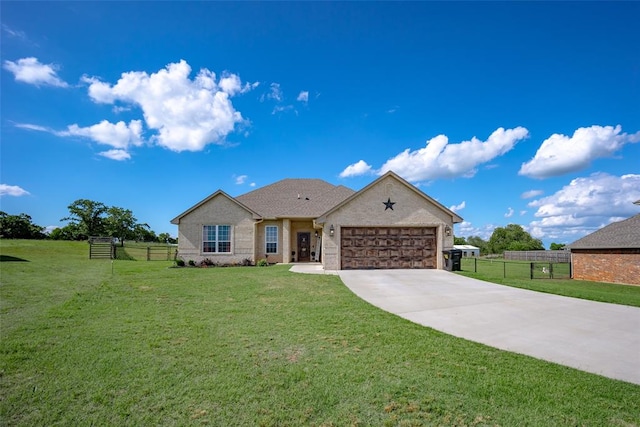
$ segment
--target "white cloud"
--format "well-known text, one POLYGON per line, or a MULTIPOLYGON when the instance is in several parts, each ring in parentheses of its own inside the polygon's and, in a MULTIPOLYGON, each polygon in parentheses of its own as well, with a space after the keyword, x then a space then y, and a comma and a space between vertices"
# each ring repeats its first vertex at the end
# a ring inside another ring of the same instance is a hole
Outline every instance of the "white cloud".
POLYGON ((19 123, 15 125, 15 126, 19 128, 30 130, 45 132, 53 133, 57 132, 50 128, 38 125, 25 123, 19 123))
POLYGON ((545 192, 541 190, 530 190, 521 194, 521 198, 523 199, 527 199, 536 197, 541 195, 545 192))
POLYGON ((118 149, 113 149, 111 150, 110 150, 98 153, 100 155, 113 160, 120 161, 127 160, 131 158, 131 156, 126 150, 118 149))
POLYGON ((437 178, 468 177, 475 175, 477 166, 490 161, 496 157, 500 156, 511 150, 517 142, 528 137, 529 133, 527 129, 522 127, 510 129, 499 128, 491 134, 485 143, 474 137, 470 140, 455 144, 449 142, 448 137, 444 135, 439 135, 427 141, 426 146, 415 151, 406 150, 387 161, 378 172, 379 176, 390 170, 395 172, 409 181, 413 182, 437 178))
POLYGON ((296 99, 298 101, 305 103, 307 103, 309 99, 309 92, 307 91, 301 91, 296 99))
POLYGON ((510 207, 509 207, 507 212, 504 215, 505 218, 509 218, 513 216, 514 212, 514 210, 510 207))
POLYGON ((519 212, 520 216, 524 216, 527 212, 526 210, 522 210, 519 212))
POLYGON ((114 124, 104 120, 102 122, 88 127, 80 127, 76 124, 70 125, 66 131, 55 132, 59 136, 77 136, 89 138, 98 143, 108 145, 121 150, 125 150, 131 146, 139 146, 143 144, 142 133, 142 124, 140 120, 132 120, 128 125, 124 122, 120 121, 114 124))
POLYGON ((260 99, 261 103, 268 99, 270 99, 274 100, 278 102, 282 102, 283 98, 283 95, 280 86, 280 84, 275 82, 270 84, 270 91, 267 93, 262 95, 260 99))
POLYGON ((11 196, 18 197, 23 196, 31 194, 27 191, 18 186, 4 184, 0 184, 0 196, 11 196))
POLYGON ((461 223, 453 225, 455 230, 454 235, 463 237, 478 236, 484 240, 488 240, 491 236, 496 226, 491 224, 487 224, 481 228, 475 227, 472 223, 467 221, 464 221, 461 223))
POLYGON ((216 83, 216 74, 206 69, 201 69, 194 79, 190 79, 191 68, 186 61, 182 60, 178 63, 173 63, 150 75, 145 72, 134 71, 123 73, 115 85, 102 82, 95 78, 85 76, 82 80, 89 85, 89 96, 97 103, 113 103, 119 101, 141 107, 148 128, 159 132, 151 140, 161 146, 177 152, 186 151, 200 151, 209 143, 222 144, 228 134, 234 131, 236 124, 244 122, 241 113, 234 109, 230 97, 240 92, 244 92, 257 86, 257 83, 242 86, 239 78, 232 74, 226 74, 216 83))
POLYGON ((640 213, 640 208, 632 203, 640 199, 640 175, 634 174, 615 176, 603 173, 597 173, 589 176, 575 179, 554 194, 537 200, 531 201, 528 205, 537 209, 534 215, 539 219, 532 222, 529 227, 534 237, 559 240, 563 243, 570 243, 614 221, 621 220, 640 213))
POLYGON ((256 185, 256 183, 254 182, 252 182, 248 185, 251 187, 255 187, 256 185))
POLYGON ((465 208, 466 206, 466 202, 464 201, 463 200, 460 204, 449 207, 450 210, 454 212, 457 212, 465 208))
POLYGON ((15 80, 38 86, 42 85, 46 85, 58 87, 68 87, 69 85, 58 77, 56 71, 58 67, 54 64, 41 64, 36 57, 29 57, 20 59, 16 62, 5 60, 2 67, 14 74, 15 80))
POLYGON ((580 170, 587 168, 594 159, 605 157, 610 157, 627 143, 640 142, 640 131, 630 135, 623 133, 620 125, 615 127, 609 126, 604 127, 595 125, 594 126, 576 129, 572 137, 559 134, 553 134, 543 142, 533 158, 529 161, 522 164, 519 174, 535 178, 546 178, 580 170))
POLYGON ((246 180, 249 177, 246 175, 241 175, 236 177, 235 182, 238 185, 244 184, 246 180))
POLYGON ((291 110, 293 110, 296 114, 297 116, 297 111, 295 111, 293 105, 276 105, 272 111, 272 115, 274 115, 278 113, 285 112, 291 110))
POLYGON ((364 160, 360 160, 353 164, 348 166, 338 175, 342 178, 363 175, 371 172, 372 168, 364 160))
POLYGON ((47 127, 30 124, 16 124, 16 127, 25 129, 50 133, 60 137, 67 137, 71 136, 87 138, 95 142, 113 147, 115 148, 98 154, 114 160, 125 160, 131 157, 127 150, 132 146, 141 146, 144 142, 142 135, 142 124, 140 120, 133 120, 128 124, 122 121, 113 124, 104 119, 102 122, 88 127, 81 127, 76 124, 68 126, 66 131, 57 131, 47 127))

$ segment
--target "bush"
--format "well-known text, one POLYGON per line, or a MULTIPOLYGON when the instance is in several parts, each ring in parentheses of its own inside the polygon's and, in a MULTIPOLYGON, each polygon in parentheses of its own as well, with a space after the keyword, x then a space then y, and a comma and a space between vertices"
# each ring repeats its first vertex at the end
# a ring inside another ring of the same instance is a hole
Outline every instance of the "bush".
POLYGON ((185 261, 181 259, 177 259, 179 260, 176 260, 176 265, 179 267, 184 267, 185 265, 185 261))
POLYGON ((241 266, 252 266, 252 262, 251 259, 247 258, 244 258, 240 263, 241 266))
POLYGON ((270 265, 266 259, 262 259, 258 261, 257 266, 262 267, 266 267, 270 265))
POLYGON ((208 258, 205 258, 205 259, 201 261, 200 266, 202 267, 206 267, 215 266, 216 264, 215 262, 208 258))
POLYGON ((196 264, 194 260, 189 260, 188 263, 189 266, 195 266, 196 264))

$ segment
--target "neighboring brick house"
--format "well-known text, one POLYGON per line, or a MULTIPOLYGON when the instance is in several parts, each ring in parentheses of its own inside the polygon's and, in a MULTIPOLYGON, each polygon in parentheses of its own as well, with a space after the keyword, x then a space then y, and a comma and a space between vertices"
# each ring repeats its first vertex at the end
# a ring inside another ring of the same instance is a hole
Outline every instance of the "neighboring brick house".
POLYGON ((572 277, 575 279, 614 283, 640 285, 640 213, 628 219, 610 224, 578 240, 570 245, 572 264, 572 277))
POLYGON ((388 172, 358 192, 341 185, 336 186, 318 179, 285 179, 234 198, 219 190, 173 219, 171 223, 179 225, 178 253, 182 260, 199 262, 206 259, 223 264, 234 264, 249 260, 253 263, 265 258, 270 262, 321 262, 326 270, 384 268, 444 268, 443 250, 453 248, 453 224, 462 222, 462 218, 392 172, 388 172))

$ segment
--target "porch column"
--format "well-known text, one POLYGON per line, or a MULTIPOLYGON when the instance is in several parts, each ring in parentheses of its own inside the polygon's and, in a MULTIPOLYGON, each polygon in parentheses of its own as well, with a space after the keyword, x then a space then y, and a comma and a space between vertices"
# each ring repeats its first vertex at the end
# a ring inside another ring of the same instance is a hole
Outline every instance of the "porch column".
POLYGON ((282 243, 283 263, 289 263, 291 260, 291 240, 290 235, 291 223, 289 219, 283 219, 282 226, 282 243))

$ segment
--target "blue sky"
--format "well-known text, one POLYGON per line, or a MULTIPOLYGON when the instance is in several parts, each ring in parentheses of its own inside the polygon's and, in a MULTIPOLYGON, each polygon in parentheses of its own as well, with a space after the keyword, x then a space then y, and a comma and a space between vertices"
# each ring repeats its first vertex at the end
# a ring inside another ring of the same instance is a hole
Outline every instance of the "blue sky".
POLYGON ((545 242, 569 243, 606 224, 640 213, 640 166, 640 2, 455 2, 393 3, 41 2, 1 2, 1 210, 11 214, 28 213, 39 226, 60 226, 73 200, 85 198, 132 210, 139 221, 148 223, 155 232, 178 233, 168 221, 219 188, 234 196, 285 178, 318 178, 358 190, 390 168, 466 219, 455 227, 456 235, 489 237, 495 227, 516 222, 545 242))

